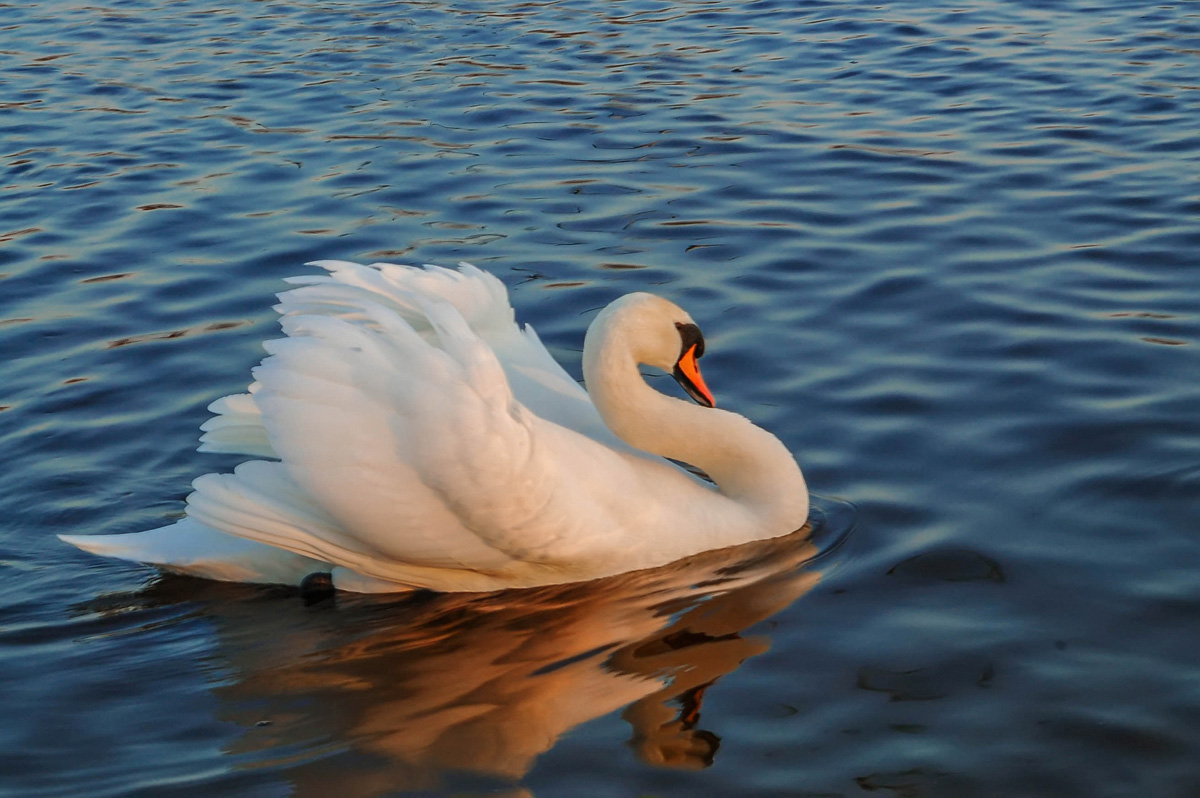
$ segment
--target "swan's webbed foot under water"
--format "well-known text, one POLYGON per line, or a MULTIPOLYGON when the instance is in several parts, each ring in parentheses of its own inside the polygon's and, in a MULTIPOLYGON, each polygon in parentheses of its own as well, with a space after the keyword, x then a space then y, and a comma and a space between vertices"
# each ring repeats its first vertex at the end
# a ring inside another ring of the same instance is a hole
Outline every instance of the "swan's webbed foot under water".
POLYGON ((313 572, 306 576, 300 583, 299 587, 300 595, 306 605, 310 605, 331 599, 335 596, 336 592, 331 572, 313 572))

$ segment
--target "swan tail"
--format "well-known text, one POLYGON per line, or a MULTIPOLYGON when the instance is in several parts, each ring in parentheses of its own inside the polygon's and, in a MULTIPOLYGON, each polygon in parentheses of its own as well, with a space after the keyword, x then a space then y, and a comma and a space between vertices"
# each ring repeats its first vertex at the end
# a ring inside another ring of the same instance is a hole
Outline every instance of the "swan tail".
POLYGON ((424 587, 443 590, 495 590, 508 584, 481 574, 424 568, 393 569, 392 578, 373 577, 283 548, 215 530, 191 518, 185 518, 174 524, 137 533, 105 535, 58 535, 61 540, 89 553, 153 566, 163 571, 219 581, 299 586, 308 575, 329 571, 337 590, 362 593, 383 593, 402 592, 424 587))
POLYGON ((59 535, 60 539, 90 553, 152 565, 163 570, 222 581, 298 585, 304 577, 316 571, 329 570, 329 565, 321 561, 246 539, 219 532, 190 518, 185 518, 171 525, 136 533, 108 535, 59 535))

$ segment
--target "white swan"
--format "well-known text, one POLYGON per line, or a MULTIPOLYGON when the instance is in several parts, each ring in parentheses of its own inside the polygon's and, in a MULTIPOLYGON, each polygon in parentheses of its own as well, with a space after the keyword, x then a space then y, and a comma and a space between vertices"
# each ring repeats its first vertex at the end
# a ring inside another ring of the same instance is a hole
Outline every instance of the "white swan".
POLYGON ((313 572, 330 572, 336 588, 362 592, 398 591, 421 587, 444 591, 478 591, 579 581, 665 564, 699 552, 787 534, 805 524, 809 497, 801 470, 781 441, 740 415, 716 408, 695 364, 705 345, 692 317, 665 299, 639 292, 620 298, 603 310, 588 328, 583 355, 584 391, 554 360, 529 325, 519 328, 502 282, 467 263, 451 269, 321 261, 329 275, 290 278, 298 287, 278 295, 284 339, 269 341, 248 393, 228 396, 209 405, 216 416, 204 424, 200 450, 251 455, 230 474, 208 474, 195 480, 183 520, 166 527, 133 534, 60 537, 85 550, 213 579, 296 584, 313 572), (672 372, 699 405, 666 396, 645 384, 639 363, 672 372), (715 487, 663 458, 692 464, 712 477, 715 487))

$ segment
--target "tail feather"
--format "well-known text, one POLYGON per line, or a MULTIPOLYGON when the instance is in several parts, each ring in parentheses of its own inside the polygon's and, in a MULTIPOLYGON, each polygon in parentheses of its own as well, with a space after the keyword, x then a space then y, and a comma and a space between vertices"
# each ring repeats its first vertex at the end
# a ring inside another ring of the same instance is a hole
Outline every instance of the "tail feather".
POLYGON ((108 535, 59 535, 63 541, 94 554, 144 563, 174 572, 221 581, 296 585, 308 574, 318 571, 327 571, 332 567, 328 563, 253 541, 219 532, 189 517, 171 525, 137 533, 108 535))

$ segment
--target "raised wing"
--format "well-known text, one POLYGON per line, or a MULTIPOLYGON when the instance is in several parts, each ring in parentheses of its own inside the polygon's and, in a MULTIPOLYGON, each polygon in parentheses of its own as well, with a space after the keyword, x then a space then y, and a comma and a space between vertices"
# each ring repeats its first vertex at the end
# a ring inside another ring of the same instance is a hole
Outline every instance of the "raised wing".
MULTIPOLYGON (((628 448, 606 428, 586 393, 553 358, 530 325, 518 327, 502 281, 470 264, 460 263, 458 271, 429 265, 423 268, 383 263, 367 265, 332 260, 309 263, 327 270, 329 274, 288 278, 287 282, 301 287, 280 294, 276 309, 284 316, 324 316, 354 321, 362 319, 361 305, 366 300, 398 316, 426 341, 438 346, 434 331, 421 303, 439 300, 454 308, 474 333, 496 354, 517 400, 536 415, 616 448, 628 448)), ((266 434, 255 398, 259 383, 253 383, 247 393, 231 395, 215 401, 208 408, 216 415, 203 424, 200 451, 248 454, 257 457, 276 457, 266 434)))
POLYGON ((324 264, 332 278, 303 278, 304 286, 281 295, 282 326, 288 337, 265 344, 270 356, 257 368, 252 410, 228 399, 233 427, 252 428, 254 412, 279 463, 246 462, 232 474, 200 477, 189 500, 188 515, 211 528, 344 566, 371 577, 422 585, 424 569, 471 571, 520 583, 522 573, 544 582, 546 570, 566 569, 613 543, 587 537, 596 517, 629 515, 628 499, 643 488, 620 453, 552 420, 555 416, 587 423, 591 402, 531 334, 517 330, 510 309, 497 310, 500 282, 476 270, 459 279, 447 270, 403 270, 324 264), (544 413, 536 413, 514 394, 515 383, 544 413), (406 278, 423 293, 398 287, 406 278))

